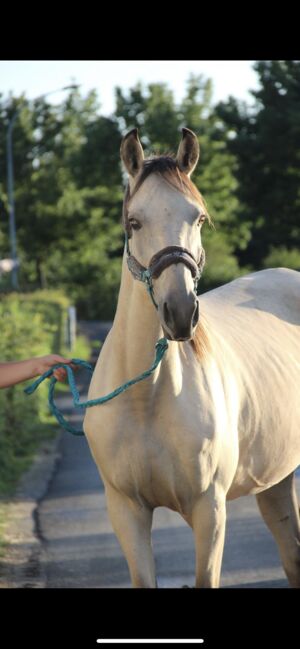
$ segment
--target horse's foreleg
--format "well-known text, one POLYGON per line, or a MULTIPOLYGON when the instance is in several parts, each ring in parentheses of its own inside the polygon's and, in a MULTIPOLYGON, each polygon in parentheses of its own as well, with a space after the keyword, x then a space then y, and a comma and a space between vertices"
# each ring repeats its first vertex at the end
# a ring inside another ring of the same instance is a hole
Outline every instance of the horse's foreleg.
POLYGON ((295 487, 294 474, 292 473, 279 483, 256 496, 259 507, 264 520, 272 533, 277 543, 283 565, 291 586, 295 588, 300 588, 300 526, 299 507, 295 487))
POLYGON ((215 588, 219 587, 222 560, 224 544, 226 519, 226 497, 224 493, 218 490, 212 485, 200 498, 197 502, 193 510, 192 517, 192 526, 194 531, 196 555, 196 588, 215 588))
POLYGON ((156 588, 155 567, 151 541, 151 531, 153 511, 146 507, 109 487, 106 490, 107 503, 109 516, 114 530, 127 560, 133 588, 156 588))

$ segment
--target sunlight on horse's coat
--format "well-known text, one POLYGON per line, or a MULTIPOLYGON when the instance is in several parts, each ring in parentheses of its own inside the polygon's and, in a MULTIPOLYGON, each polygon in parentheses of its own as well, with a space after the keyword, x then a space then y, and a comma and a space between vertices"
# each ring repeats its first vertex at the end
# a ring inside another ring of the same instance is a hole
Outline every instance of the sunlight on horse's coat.
POLYGON ((157 307, 156 311, 142 282, 135 280, 127 266, 128 252, 124 252, 120 292, 115 320, 99 357, 89 390, 89 399, 110 391, 151 366, 155 344, 165 330, 172 340, 163 361, 151 377, 104 405, 91 408, 86 412, 84 427, 91 450, 104 482, 110 518, 127 560, 133 587, 155 587, 156 581, 151 539, 152 514, 155 507, 164 506, 179 512, 193 529, 195 541, 197 587, 219 587, 226 518, 226 500, 255 493, 263 517, 276 539, 285 571, 292 586, 300 588, 300 521, 292 474, 300 463, 300 273, 285 269, 266 270, 246 276, 196 298, 192 274, 202 254, 201 233, 203 203, 188 189, 189 177, 199 158, 199 146, 195 134, 185 129, 173 167, 178 177, 186 178, 184 184, 175 186, 160 174, 156 163, 149 175, 136 129, 124 138, 121 149, 122 160, 129 174, 129 190, 125 201, 124 224, 130 238, 130 252, 145 268, 159 250, 178 251, 167 261, 162 257, 159 277, 153 279, 153 289, 157 307))

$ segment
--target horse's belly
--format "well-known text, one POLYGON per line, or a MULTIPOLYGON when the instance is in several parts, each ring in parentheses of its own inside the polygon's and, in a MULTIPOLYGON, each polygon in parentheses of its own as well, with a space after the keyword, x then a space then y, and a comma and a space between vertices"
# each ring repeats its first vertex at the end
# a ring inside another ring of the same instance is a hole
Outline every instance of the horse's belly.
POLYGON ((244 495, 259 493, 278 483, 297 468, 300 464, 300 410, 296 401, 292 399, 293 409, 289 411, 289 404, 287 399, 284 406, 277 410, 274 404, 269 416, 262 417, 259 426, 250 430, 246 427, 246 434, 240 437, 239 460, 233 481, 228 493, 229 500, 244 495))

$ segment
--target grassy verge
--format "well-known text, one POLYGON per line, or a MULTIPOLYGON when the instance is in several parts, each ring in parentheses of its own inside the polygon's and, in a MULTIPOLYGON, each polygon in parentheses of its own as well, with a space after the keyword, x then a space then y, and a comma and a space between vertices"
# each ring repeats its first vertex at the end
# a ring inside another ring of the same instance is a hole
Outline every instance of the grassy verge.
MULTIPOLYGON (((91 347, 88 340, 82 336, 78 336, 74 349, 68 350, 66 343, 66 324, 68 299, 58 292, 48 291, 39 291, 33 294, 13 294, 2 297, 0 305, 1 334, 0 339, 0 361, 18 360, 53 353, 58 353, 71 357, 79 357, 87 360, 90 356, 91 347)), ((1 518, 5 517, 5 499, 12 495, 20 477, 29 467, 37 449, 43 441, 56 435, 59 426, 49 412, 47 399, 48 387, 45 382, 32 396, 24 395, 25 383, 0 391, 0 549, 1 547, 1 518)))

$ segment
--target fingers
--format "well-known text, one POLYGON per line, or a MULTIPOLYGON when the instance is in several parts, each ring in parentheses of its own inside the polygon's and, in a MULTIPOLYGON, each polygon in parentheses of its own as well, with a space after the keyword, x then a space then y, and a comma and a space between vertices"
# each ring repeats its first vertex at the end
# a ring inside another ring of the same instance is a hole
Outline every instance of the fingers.
MULTIPOLYGON (((53 371, 53 374, 58 381, 63 382, 66 380, 67 376, 67 371, 63 368, 58 368, 53 371)), ((74 372, 78 370, 78 366, 73 364, 69 362, 70 366, 74 372)))
POLYGON ((63 382, 64 382, 67 376, 67 373, 65 369, 63 368, 58 368, 53 371, 53 374, 58 381, 63 382))
POLYGON ((53 355, 52 357, 53 363, 58 363, 71 364, 71 359, 66 358, 59 355, 53 355))

